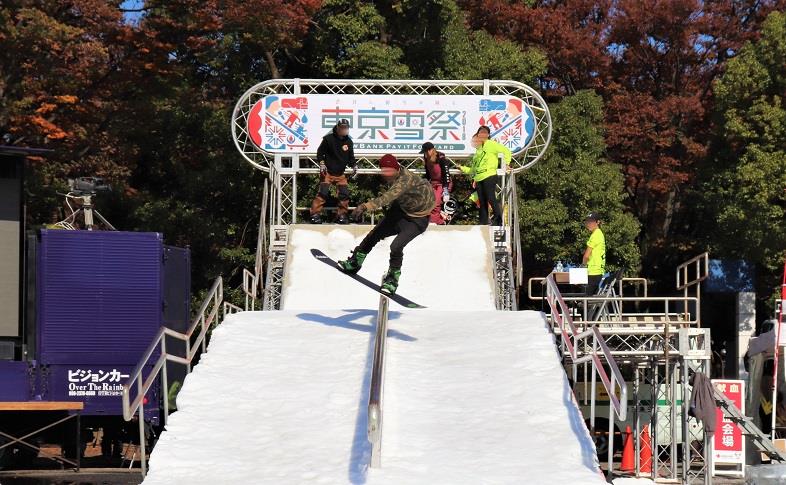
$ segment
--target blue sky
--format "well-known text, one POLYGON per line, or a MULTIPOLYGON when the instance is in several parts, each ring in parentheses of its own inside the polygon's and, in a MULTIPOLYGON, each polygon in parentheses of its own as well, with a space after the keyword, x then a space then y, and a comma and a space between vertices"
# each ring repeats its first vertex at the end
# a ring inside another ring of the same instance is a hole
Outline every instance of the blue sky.
MULTIPOLYGON (((126 0, 121 3, 121 8, 130 10, 139 9, 144 6, 144 0, 126 0)), ((124 15, 126 22, 133 24, 138 23, 141 18, 143 14, 142 12, 126 12, 124 15)))

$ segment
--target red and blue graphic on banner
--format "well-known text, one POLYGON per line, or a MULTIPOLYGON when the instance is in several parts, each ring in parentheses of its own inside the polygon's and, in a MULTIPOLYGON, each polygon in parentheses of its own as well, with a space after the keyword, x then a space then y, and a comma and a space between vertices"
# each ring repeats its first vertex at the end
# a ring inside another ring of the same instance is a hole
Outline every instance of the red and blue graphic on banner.
POLYGON ((251 109, 248 119, 248 132, 253 142, 266 152, 314 154, 322 138, 341 118, 349 120, 356 153, 378 154, 391 152, 416 154, 424 141, 431 141, 440 150, 450 154, 466 154, 472 151, 470 139, 480 125, 490 126, 492 138, 510 148, 513 153, 521 152, 532 140, 536 127, 536 121, 531 108, 519 98, 505 96, 422 95, 269 95, 258 101, 251 109))

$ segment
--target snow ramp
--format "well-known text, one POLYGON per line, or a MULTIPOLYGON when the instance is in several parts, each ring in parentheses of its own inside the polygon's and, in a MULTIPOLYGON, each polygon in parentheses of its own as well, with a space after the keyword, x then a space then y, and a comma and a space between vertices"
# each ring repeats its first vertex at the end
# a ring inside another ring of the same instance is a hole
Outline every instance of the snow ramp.
MULTIPOLYGON (((389 314, 381 468, 369 468, 371 446, 367 439, 367 410, 378 294, 317 261, 309 252, 315 246, 334 258, 343 256, 362 234, 343 228, 322 228, 291 233, 283 311, 245 312, 233 315, 214 331, 208 351, 185 381, 173 413, 152 454, 145 484, 303 484, 602 484, 593 443, 576 406, 544 317, 540 312, 504 312, 494 310, 485 228, 427 231, 418 244, 407 248, 401 291, 429 308, 420 310, 391 307, 389 314), (441 249, 427 257, 418 252, 441 249)), ((380 247, 363 269, 381 275, 387 265, 387 252, 380 247)))
MULTIPOLYGON (((451 310, 495 310, 495 303, 489 228, 480 226, 429 226, 426 232, 407 245, 404 251, 404 260, 398 293, 430 309, 451 310)), ((324 309, 339 309, 355 307, 377 308, 379 294, 315 259, 311 254, 311 249, 318 249, 334 260, 346 259, 372 227, 365 225, 297 225, 292 227, 288 240, 286 271, 282 295, 281 309, 319 308, 324 309)), ((380 242, 368 256, 359 274, 374 283, 379 284, 388 266, 391 237, 380 242)), ((402 309, 396 304, 391 302, 391 309, 402 309)))

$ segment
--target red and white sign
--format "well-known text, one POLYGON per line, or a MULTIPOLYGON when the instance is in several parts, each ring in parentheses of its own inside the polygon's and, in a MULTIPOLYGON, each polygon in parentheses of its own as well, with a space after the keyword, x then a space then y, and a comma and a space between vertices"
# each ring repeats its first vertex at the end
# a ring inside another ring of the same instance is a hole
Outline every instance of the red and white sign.
POLYGON ((490 137, 507 147, 515 155, 525 150, 535 137, 537 119, 531 106, 520 98, 504 95, 430 95, 272 94, 262 98, 251 107, 248 117, 247 129, 250 139, 261 149, 269 153, 292 153, 315 154, 322 139, 340 119, 348 120, 356 154, 410 153, 417 156, 424 142, 431 141, 437 149, 449 155, 465 155, 476 151, 471 145, 471 138, 481 124, 490 127, 490 137))
MULTIPOLYGON (((736 475, 740 472, 728 470, 717 470, 715 465, 741 465, 744 471, 745 456, 744 437, 741 429, 730 419, 725 417, 721 409, 716 408, 716 427, 713 439, 712 454, 713 472, 736 475)), ((744 381, 740 380, 712 379, 713 385, 731 401, 741 411, 745 414, 745 400, 744 381)))

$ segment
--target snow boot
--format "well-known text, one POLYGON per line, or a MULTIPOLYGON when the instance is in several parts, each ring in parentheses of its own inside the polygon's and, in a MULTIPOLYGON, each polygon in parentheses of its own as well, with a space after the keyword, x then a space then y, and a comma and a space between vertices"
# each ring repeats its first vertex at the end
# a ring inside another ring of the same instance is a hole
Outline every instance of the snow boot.
POLYGON ((367 254, 360 251, 356 248, 352 253, 350 257, 342 261, 338 261, 338 265, 345 273, 354 274, 360 270, 365 259, 367 254))
POLYGON ((313 214, 310 219, 311 224, 322 224, 322 219, 320 215, 321 214, 313 214))
POLYGON ((398 286, 401 273, 401 270, 397 268, 390 268, 385 275, 382 282, 381 289, 382 293, 395 294, 398 286))

